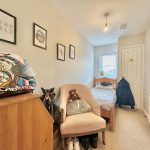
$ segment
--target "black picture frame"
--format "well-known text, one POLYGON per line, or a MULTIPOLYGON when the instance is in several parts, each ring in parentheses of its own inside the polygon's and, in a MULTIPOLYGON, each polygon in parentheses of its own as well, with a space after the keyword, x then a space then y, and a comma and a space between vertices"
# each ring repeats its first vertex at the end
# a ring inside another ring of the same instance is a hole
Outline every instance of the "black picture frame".
POLYGON ((35 46, 46 50, 47 48, 47 30, 35 23, 33 23, 33 45, 35 46))
POLYGON ((16 43, 17 35, 16 37, 17 31, 17 18, 9 13, 1 9, 0 10, 0 41, 2 41, 16 45, 17 41, 16 43))
POLYGON ((63 45, 59 43, 57 43, 57 60, 65 61, 65 54, 66 46, 63 45))
POLYGON ((75 46, 74 46, 70 44, 69 47, 69 58, 74 59, 75 59, 75 46))

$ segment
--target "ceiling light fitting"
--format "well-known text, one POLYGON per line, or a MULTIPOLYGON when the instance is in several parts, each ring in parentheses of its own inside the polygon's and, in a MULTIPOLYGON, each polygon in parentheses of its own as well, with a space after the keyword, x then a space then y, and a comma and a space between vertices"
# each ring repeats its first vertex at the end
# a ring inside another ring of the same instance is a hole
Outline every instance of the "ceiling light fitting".
POLYGON ((109 13, 107 11, 104 15, 104 16, 106 19, 105 28, 104 26, 104 30, 106 33, 109 29, 108 25, 107 18, 109 15, 109 13))

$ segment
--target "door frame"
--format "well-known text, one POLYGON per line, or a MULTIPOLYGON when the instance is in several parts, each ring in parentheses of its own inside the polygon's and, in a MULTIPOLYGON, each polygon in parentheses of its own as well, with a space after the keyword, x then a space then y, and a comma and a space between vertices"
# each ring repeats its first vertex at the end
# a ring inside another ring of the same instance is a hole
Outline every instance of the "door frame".
POLYGON ((141 82, 141 91, 142 89, 141 93, 140 108, 142 111, 144 107, 143 108, 143 104, 144 100, 143 102, 144 98, 144 45, 142 44, 136 44, 134 45, 124 46, 119 48, 119 67, 118 71, 119 69, 118 75, 119 73, 119 79, 121 79, 122 75, 122 49, 125 49, 137 47, 141 47, 142 49, 142 67, 141 82))

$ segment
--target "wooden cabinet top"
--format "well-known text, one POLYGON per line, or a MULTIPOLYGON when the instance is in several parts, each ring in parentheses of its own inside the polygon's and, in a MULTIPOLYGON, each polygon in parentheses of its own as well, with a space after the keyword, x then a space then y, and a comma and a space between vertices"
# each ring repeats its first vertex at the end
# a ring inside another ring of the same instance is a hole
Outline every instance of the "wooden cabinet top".
POLYGON ((26 101, 39 99, 40 98, 38 94, 28 93, 26 94, 22 94, 15 96, 11 96, 3 98, 0 98, 0 107, 1 107, 14 104, 19 103, 26 101))

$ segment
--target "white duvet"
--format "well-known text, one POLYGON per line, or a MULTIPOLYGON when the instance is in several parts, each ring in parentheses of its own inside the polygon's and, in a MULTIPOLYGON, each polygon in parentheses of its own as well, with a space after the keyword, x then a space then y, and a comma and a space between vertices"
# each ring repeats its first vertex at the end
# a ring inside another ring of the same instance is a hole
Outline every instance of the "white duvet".
POLYGON ((116 90, 112 89, 104 89, 92 88, 91 90, 94 97, 100 104, 100 105, 104 106, 102 107, 108 110, 110 110, 110 108, 114 107, 117 97, 116 99, 116 90))

